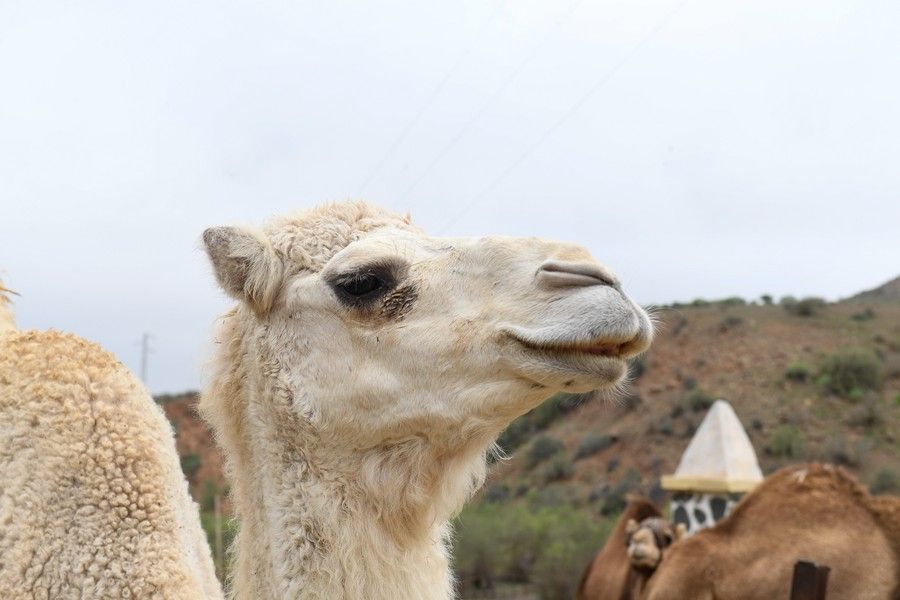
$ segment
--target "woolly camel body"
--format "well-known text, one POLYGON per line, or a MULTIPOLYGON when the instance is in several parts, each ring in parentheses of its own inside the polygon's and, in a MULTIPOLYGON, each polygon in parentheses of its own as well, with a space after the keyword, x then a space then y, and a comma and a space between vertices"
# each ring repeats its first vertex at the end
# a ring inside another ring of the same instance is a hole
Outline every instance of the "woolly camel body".
POLYGON ((191 501, 175 450, 171 427, 139 381, 114 357, 97 346, 75 336, 57 332, 17 331, 11 326, 0 332, 0 569, 0 597, 7 599, 77 599, 122 598, 188 600, 222 597, 195 504, 191 501))
POLYGON ((558 390, 580 391, 614 386, 625 373, 625 360, 648 346, 652 329, 646 314, 621 292, 617 279, 579 247, 534 239, 499 238, 457 239, 428 237, 403 218, 359 202, 327 206, 274 220, 260 230, 230 227, 208 229, 203 237, 220 285, 240 303, 223 317, 217 336, 213 375, 200 403, 223 448, 240 526, 234 549, 232 594, 239 599, 324 598, 451 598, 454 590, 449 572, 448 521, 484 479, 486 454, 507 423, 558 390))
POLYGON ((730 515, 713 527, 676 543, 669 548, 657 570, 650 579, 643 597, 652 600, 765 600, 788 597, 794 563, 801 558, 831 567, 827 596, 829 600, 888 600, 898 597, 898 546, 900 535, 897 499, 872 497, 843 469, 813 464, 786 468, 772 475, 738 504, 730 515))

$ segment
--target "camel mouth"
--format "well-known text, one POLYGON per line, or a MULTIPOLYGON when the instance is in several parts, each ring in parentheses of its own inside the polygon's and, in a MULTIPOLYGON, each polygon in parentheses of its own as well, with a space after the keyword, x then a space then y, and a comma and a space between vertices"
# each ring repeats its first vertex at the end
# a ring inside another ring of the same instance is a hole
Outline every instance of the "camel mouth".
POLYGON ((649 345, 649 339, 640 330, 630 335, 619 335, 611 334, 589 337, 577 337, 570 339, 558 339, 555 335, 546 340, 540 335, 535 335, 523 328, 517 327, 504 327, 503 332, 520 346, 532 351, 561 355, 588 355, 620 360, 630 359, 644 351, 649 345))
POLYGON ((624 359, 624 355, 631 341, 602 340, 588 341, 577 341, 566 343, 555 342, 551 343, 539 343, 511 335, 514 340, 523 346, 531 350, 562 354, 587 354, 609 358, 624 359))
POLYGON ((542 343, 516 335, 506 330, 507 339, 514 344, 510 356, 515 362, 519 372, 529 379, 544 386, 553 386, 558 383, 562 389, 570 391, 588 391, 614 385, 624 377, 627 370, 627 359, 630 341, 609 339, 577 340, 566 342, 557 341, 542 343))

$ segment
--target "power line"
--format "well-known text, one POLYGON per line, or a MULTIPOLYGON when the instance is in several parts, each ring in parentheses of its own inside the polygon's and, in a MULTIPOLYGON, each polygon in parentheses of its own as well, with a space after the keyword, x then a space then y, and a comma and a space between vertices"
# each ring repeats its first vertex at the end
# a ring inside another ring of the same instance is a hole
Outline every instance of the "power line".
POLYGON ((139 343, 141 347, 141 367, 140 371, 141 375, 141 379, 146 386, 147 383, 147 375, 148 357, 153 351, 150 345, 150 341, 153 336, 145 331, 139 343))
POLYGON ((421 118, 427 111, 459 68, 477 46, 486 30, 499 14, 506 0, 500 0, 490 15, 481 26, 467 49, 462 53, 433 90, 427 98, 425 102, 377 162, 368 176, 363 182, 359 189, 359 195, 362 196, 369 185, 381 171, 389 159, 400 146, 421 118))
POLYGON ((621 68, 687 4, 688 0, 682 0, 671 10, 666 13, 617 63, 598 80, 547 129, 485 187, 473 196, 464 204, 462 209, 436 233, 441 234, 457 222, 480 200, 494 189, 560 127, 572 117, 592 96, 615 76, 621 68))
POLYGON ((555 21, 555 25, 549 29, 543 39, 532 47, 525 56, 501 84, 491 94, 488 98, 465 124, 461 128, 441 149, 410 185, 401 193, 400 200, 406 200, 411 192, 420 184, 431 171, 465 135, 469 129, 483 117, 487 110, 509 85, 515 80, 526 64, 530 62, 538 52, 546 43, 563 22, 571 16, 575 9, 584 0, 574 0, 569 6, 555 21))

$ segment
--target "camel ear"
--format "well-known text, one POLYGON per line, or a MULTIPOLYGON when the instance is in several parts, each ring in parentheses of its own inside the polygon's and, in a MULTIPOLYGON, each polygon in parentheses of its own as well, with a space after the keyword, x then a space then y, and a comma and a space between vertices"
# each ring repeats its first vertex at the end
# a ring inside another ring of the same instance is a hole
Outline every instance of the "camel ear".
POLYGON ((213 227, 204 231, 203 240, 218 281, 224 291, 236 299, 246 301, 258 316, 264 316, 270 309, 280 286, 283 266, 274 249, 262 233, 248 229, 236 227, 213 227))
POLYGON ((678 541, 686 537, 687 533, 687 529, 685 523, 679 523, 675 525, 674 534, 674 541, 678 541))
POLYGON ((633 535, 639 528, 639 526, 636 520, 632 518, 626 522, 626 534, 629 536, 633 535))

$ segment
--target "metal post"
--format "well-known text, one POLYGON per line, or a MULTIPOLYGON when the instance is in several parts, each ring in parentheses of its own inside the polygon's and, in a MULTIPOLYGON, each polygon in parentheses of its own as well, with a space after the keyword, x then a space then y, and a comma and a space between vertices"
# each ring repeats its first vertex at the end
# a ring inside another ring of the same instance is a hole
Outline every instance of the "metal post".
POLYGON ((825 600, 828 576, 830 572, 830 568, 826 566, 819 566, 812 562, 802 560, 795 563, 791 591, 790 600, 825 600))
POLYGON ((214 497, 214 537, 215 567, 220 581, 224 580, 224 556, 222 523, 221 496, 217 493, 214 497))
POLYGON ((147 382, 147 370, 148 356, 152 351, 150 347, 150 340, 153 336, 145 331, 142 336, 140 344, 141 348, 141 379, 146 386, 147 382))

